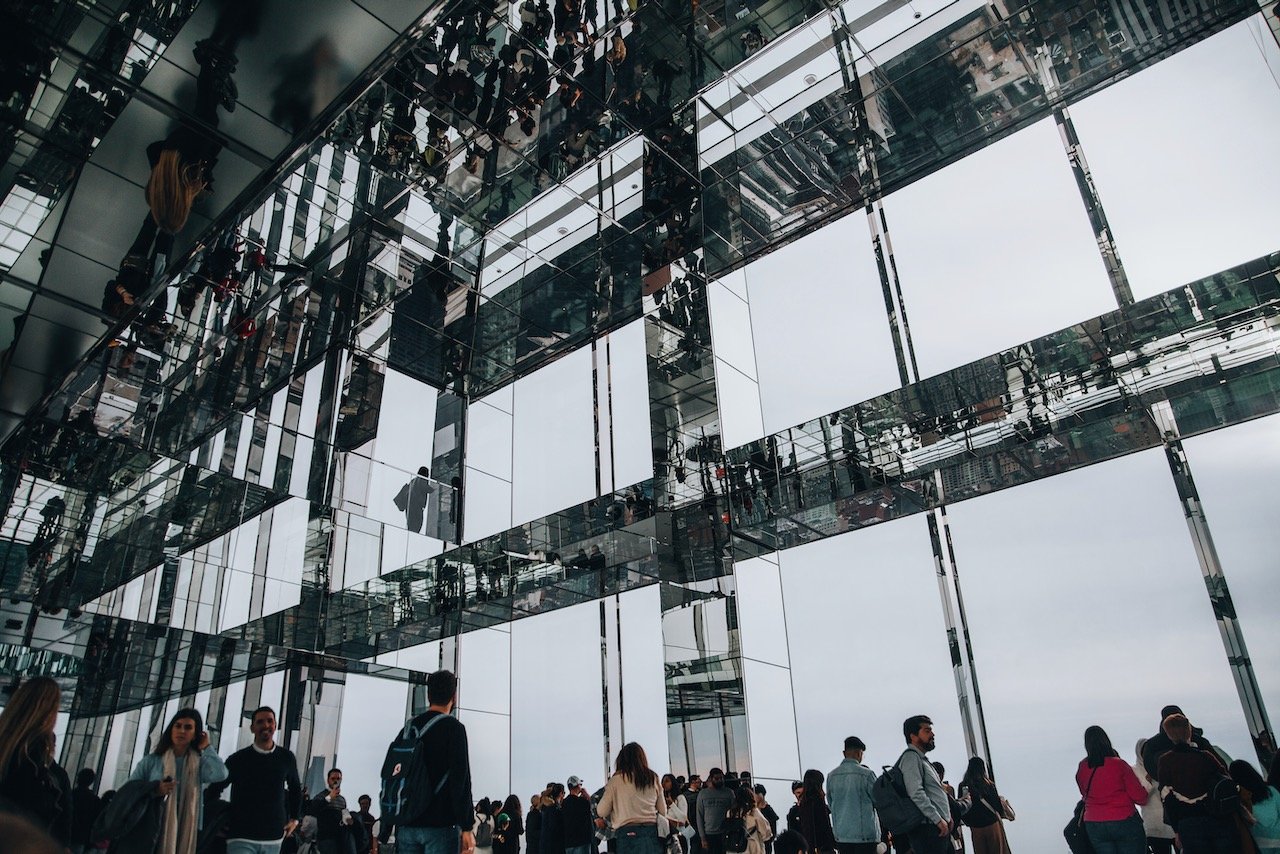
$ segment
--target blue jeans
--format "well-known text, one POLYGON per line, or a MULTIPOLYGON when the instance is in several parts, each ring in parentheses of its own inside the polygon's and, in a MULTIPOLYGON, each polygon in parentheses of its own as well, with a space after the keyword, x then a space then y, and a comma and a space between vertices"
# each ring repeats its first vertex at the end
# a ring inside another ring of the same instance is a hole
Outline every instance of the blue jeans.
POLYGON ((283 840, 261 841, 242 839, 228 839, 226 845, 226 854, 279 854, 283 840))
POLYGON ((1228 819, 1205 816, 1189 816, 1179 820, 1177 829, 1182 845, 1183 854, 1239 854, 1241 847, 1239 834, 1233 822, 1228 819))
POLYGON ((1148 850, 1144 827, 1140 816, 1136 812, 1126 819, 1115 821, 1084 821, 1084 829, 1097 854, 1145 854, 1148 850))
POLYGON ((395 834, 397 854, 459 854, 461 843, 461 831, 457 825, 450 827, 398 827, 395 834))
POLYGON ((663 845, 658 836, 656 825, 625 825, 615 830, 615 838, 617 845, 617 854, 662 854, 663 845))

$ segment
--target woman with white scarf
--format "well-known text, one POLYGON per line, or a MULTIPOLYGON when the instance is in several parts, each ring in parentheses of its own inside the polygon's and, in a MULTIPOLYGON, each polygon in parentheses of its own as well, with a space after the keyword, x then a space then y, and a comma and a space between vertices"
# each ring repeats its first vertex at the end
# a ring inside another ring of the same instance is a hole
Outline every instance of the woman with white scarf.
POLYGON ((157 847, 157 854, 194 854, 202 821, 204 789, 207 785, 225 780, 228 774, 225 764, 209 747, 209 739, 199 712, 194 709, 181 709, 176 713, 151 753, 144 756, 131 773, 130 780, 154 781, 156 785, 155 796, 166 798, 163 827, 157 847))

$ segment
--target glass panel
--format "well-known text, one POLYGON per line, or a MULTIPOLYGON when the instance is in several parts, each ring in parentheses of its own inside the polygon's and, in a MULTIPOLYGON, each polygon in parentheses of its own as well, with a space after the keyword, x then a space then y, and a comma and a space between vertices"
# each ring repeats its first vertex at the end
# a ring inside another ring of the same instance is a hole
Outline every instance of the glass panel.
POLYGON ((921 377, 927 377, 1117 307, 1094 236, 1054 123, 1047 119, 1018 132, 885 198, 885 212, 921 377))
POLYGON ((374 801, 373 810, 377 813, 381 767, 388 743, 406 720, 409 685, 401 681, 353 674, 347 676, 342 693, 341 722, 337 742, 335 763, 343 772, 342 792, 352 813, 358 809, 357 798, 367 793, 374 801))
POLYGON ((1082 735, 1087 725, 1102 725, 1122 757, 1132 762, 1136 740, 1155 733, 1161 707, 1176 702, 1213 742, 1235 757, 1252 757, 1252 748, 1164 453, 1152 450, 951 506, 951 522, 997 779, 1020 813, 1008 832, 1013 848, 1050 851, 1061 844, 1062 807, 1078 798, 1072 775, 1083 754, 1082 735))
MULTIPOLYGON (((1273 718, 1280 712, 1280 622, 1275 619, 1274 602, 1280 601, 1280 575, 1275 572, 1275 555, 1280 554, 1280 516, 1273 498, 1273 487, 1280 477, 1280 416, 1271 416, 1185 440, 1184 446, 1239 618, 1261 690, 1273 718)), ((1239 757, 1254 760, 1249 753, 1239 757)))
POLYGON ((1139 299, 1277 250, 1276 234, 1280 232, 1280 165, 1268 141, 1280 135, 1280 91, 1272 70, 1280 66, 1280 50, 1264 25, 1258 33, 1257 15, 1099 93, 1071 109, 1135 296, 1139 299))
POLYGON ((514 473, 512 506, 513 522, 520 523, 559 510, 595 495, 594 414, 591 348, 582 348, 515 383, 515 416, 513 466, 514 473))
MULTIPOLYGON (((661 625, 660 585, 651 586, 621 594, 619 603, 621 614, 620 658, 622 671, 622 722, 625 741, 637 741, 644 747, 652 768, 661 769, 670 767, 665 716, 654 711, 665 708, 665 690, 661 625)), ((595 768, 587 773, 594 777, 595 768)), ((611 762, 617 757, 606 757, 611 762)))
MULTIPOLYGON (((839 764, 844 737, 857 734, 868 746, 865 763, 874 769, 894 762, 904 748, 901 723, 910 715, 927 714, 934 720, 938 749, 932 757, 955 771, 967 760, 929 537, 924 519, 917 517, 882 523, 860 531, 787 550, 779 554, 793 669, 794 702, 802 767, 826 771, 839 764)), ((789 794, 777 793, 775 803, 785 802, 789 794)))
POLYGON ((638 320, 608 335, 610 373, 608 379, 609 403, 611 415, 614 485, 619 489, 653 477, 653 453, 648 396, 648 379, 645 344, 644 320, 638 320))

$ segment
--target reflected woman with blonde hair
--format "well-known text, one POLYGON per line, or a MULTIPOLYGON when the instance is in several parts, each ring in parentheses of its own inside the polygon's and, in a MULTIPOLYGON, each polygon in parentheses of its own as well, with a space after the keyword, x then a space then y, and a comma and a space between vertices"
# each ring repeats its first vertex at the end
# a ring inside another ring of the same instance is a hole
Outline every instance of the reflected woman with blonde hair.
POLYGON ((0 713, 0 802, 11 805, 64 845, 69 845, 71 810, 71 786, 67 775, 54 759, 55 741, 54 731, 61 700, 61 689, 51 677, 39 676, 28 679, 17 688, 0 713))

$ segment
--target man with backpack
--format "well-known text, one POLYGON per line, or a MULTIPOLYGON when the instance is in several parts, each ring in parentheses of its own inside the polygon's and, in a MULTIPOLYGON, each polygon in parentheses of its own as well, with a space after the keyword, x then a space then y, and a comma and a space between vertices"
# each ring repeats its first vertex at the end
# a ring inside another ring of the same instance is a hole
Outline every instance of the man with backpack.
POLYGON ((472 797, 467 734, 464 725, 451 714, 456 699, 457 679, 451 671, 441 670, 431 674, 427 681, 428 710, 408 722, 388 749, 382 773, 382 819, 384 826, 380 835, 384 842, 394 825, 397 854, 474 854, 475 841, 472 831, 475 820, 472 797))
POLYGON ((922 823, 906 832, 913 854, 947 854, 951 849, 949 837, 951 831, 950 804, 945 790, 926 754, 935 748, 935 738, 931 719, 924 715, 916 715, 904 720, 903 730, 908 746, 897 762, 906 796, 922 814, 922 823))
POLYGON ((1176 831, 1183 854, 1239 854, 1241 839, 1235 823, 1235 815, 1240 809, 1238 790, 1215 753, 1192 746, 1193 733, 1190 721, 1181 713, 1173 713, 1163 720, 1162 729, 1172 742, 1172 748, 1159 757, 1156 777, 1163 803, 1165 821, 1176 831))

